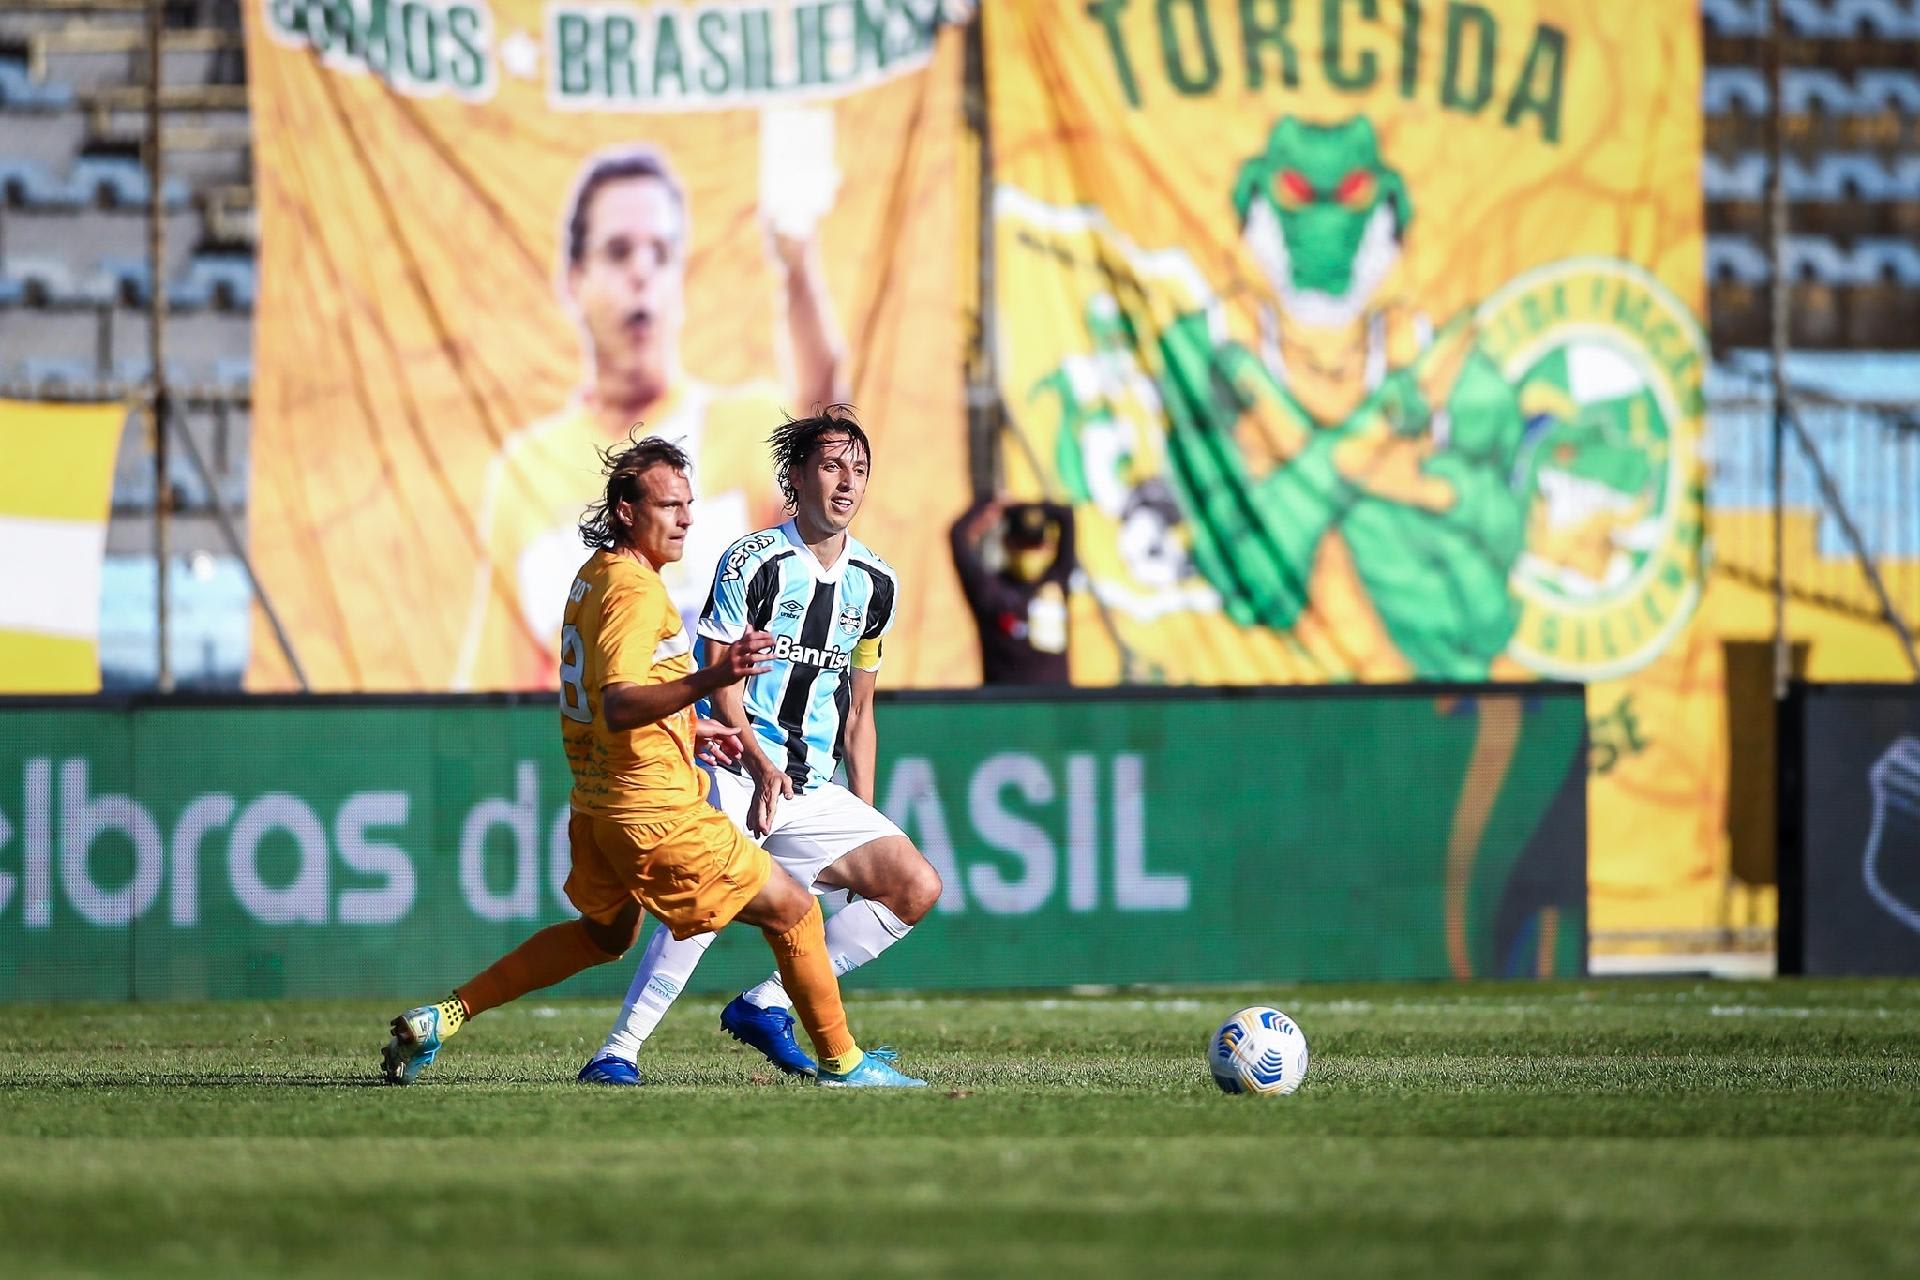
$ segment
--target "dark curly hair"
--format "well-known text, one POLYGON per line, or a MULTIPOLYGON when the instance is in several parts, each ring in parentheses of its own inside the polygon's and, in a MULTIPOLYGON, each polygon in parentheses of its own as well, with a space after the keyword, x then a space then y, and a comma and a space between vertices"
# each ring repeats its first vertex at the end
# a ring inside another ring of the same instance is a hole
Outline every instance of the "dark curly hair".
POLYGON ((838 435, 856 443, 865 457, 870 468, 872 464, 872 446, 866 434, 855 418, 852 405, 832 404, 813 416, 799 419, 789 418, 769 436, 768 442, 775 467, 775 476, 788 510, 797 510, 797 497, 790 474, 791 469, 802 464, 823 440, 838 435))
POLYGON ((692 469, 690 459, 680 446, 656 436, 637 437, 637 424, 630 430, 627 443, 596 450, 602 462, 605 484, 601 498, 586 509, 577 527, 583 543, 590 549, 612 550, 622 545, 627 531, 617 516, 617 506, 620 501, 637 502, 641 496, 639 477, 653 467, 664 465, 684 474, 692 469))

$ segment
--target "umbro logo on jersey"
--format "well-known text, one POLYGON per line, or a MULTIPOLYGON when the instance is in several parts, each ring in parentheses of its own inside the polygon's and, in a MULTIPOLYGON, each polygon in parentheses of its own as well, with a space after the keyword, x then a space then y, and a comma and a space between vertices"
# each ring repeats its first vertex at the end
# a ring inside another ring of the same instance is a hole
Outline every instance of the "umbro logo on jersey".
POLYGON ((775 659, 787 661, 796 665, 811 666, 830 671, 845 670, 849 664, 849 654, 837 646, 818 648, 795 643, 790 636, 776 636, 773 654, 775 659))
POLYGON ((800 617, 803 612, 803 606, 797 601, 789 600, 782 603, 779 611, 782 616, 790 619, 800 617))
POLYGON ((851 634, 859 630, 863 620, 862 611, 856 606, 849 605, 842 608, 839 615, 838 622, 840 629, 851 634))

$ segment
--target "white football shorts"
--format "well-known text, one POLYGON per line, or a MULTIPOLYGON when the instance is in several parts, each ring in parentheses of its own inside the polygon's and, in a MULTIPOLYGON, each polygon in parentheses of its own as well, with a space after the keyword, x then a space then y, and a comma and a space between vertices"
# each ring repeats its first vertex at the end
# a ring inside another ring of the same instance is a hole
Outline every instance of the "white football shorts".
MULTIPOLYGON (((812 890, 819 875, 832 864, 863 845, 880 838, 905 835, 894 822, 839 784, 828 782, 809 792, 800 792, 776 802, 771 829, 765 838, 752 837, 799 883, 812 890)), ((744 831, 755 790, 750 776, 713 768, 709 801, 744 831)))

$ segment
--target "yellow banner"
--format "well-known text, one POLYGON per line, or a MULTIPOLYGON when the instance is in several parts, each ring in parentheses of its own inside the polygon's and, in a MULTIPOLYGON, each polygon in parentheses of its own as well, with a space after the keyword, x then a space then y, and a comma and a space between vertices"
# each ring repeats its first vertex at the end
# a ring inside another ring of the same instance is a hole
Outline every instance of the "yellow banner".
POLYGON ((1725 736, 1720 649, 1694 624, 1702 586, 1703 265, 1699 29, 1664 6, 1525 0, 1264 4, 1099 0, 1089 5, 986 6, 1001 392, 1013 418, 1004 465, 1017 493, 1073 502, 1083 587, 1073 599, 1071 656, 1076 681, 1265 682, 1576 680, 1590 684, 1593 928, 1711 925, 1724 873, 1725 736))
MULTIPOLYGON (((318 690, 551 688, 564 590, 585 554, 574 525, 600 485, 596 451, 635 428, 685 442, 695 458, 696 522, 670 586, 684 611, 698 610, 719 551, 734 537, 784 517, 763 442, 785 413, 851 399, 875 442, 873 482, 856 530, 908 583, 887 682, 941 685, 972 665, 942 528, 923 515, 965 505, 961 306, 953 260, 961 40, 932 4, 634 3, 444 0, 389 6, 368 0, 263 0, 247 12, 262 238, 251 511, 253 556, 318 690)), ((280 688, 290 681, 275 643, 256 625, 249 688, 280 688)))
POLYGON ((102 574, 116 453, 128 412, 121 404, 58 404, 0 401, 0 590, 0 693, 89 693, 101 688, 98 647, 102 574))

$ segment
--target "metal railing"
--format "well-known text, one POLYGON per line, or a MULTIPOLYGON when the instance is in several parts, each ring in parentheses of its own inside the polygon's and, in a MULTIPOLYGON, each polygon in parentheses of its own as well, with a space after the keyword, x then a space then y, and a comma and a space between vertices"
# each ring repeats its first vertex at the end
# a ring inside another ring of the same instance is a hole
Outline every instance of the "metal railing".
POLYGON ((1781 542, 1779 580, 1787 600, 1812 604, 1909 633, 1920 626, 1920 403, 1849 401, 1801 389, 1790 394, 1787 430, 1776 437, 1772 399, 1756 395, 1716 399, 1709 407, 1711 531, 1716 569, 1736 579, 1771 591, 1776 586, 1775 551, 1771 524, 1776 438, 1783 440, 1780 505, 1789 526, 1781 542))

